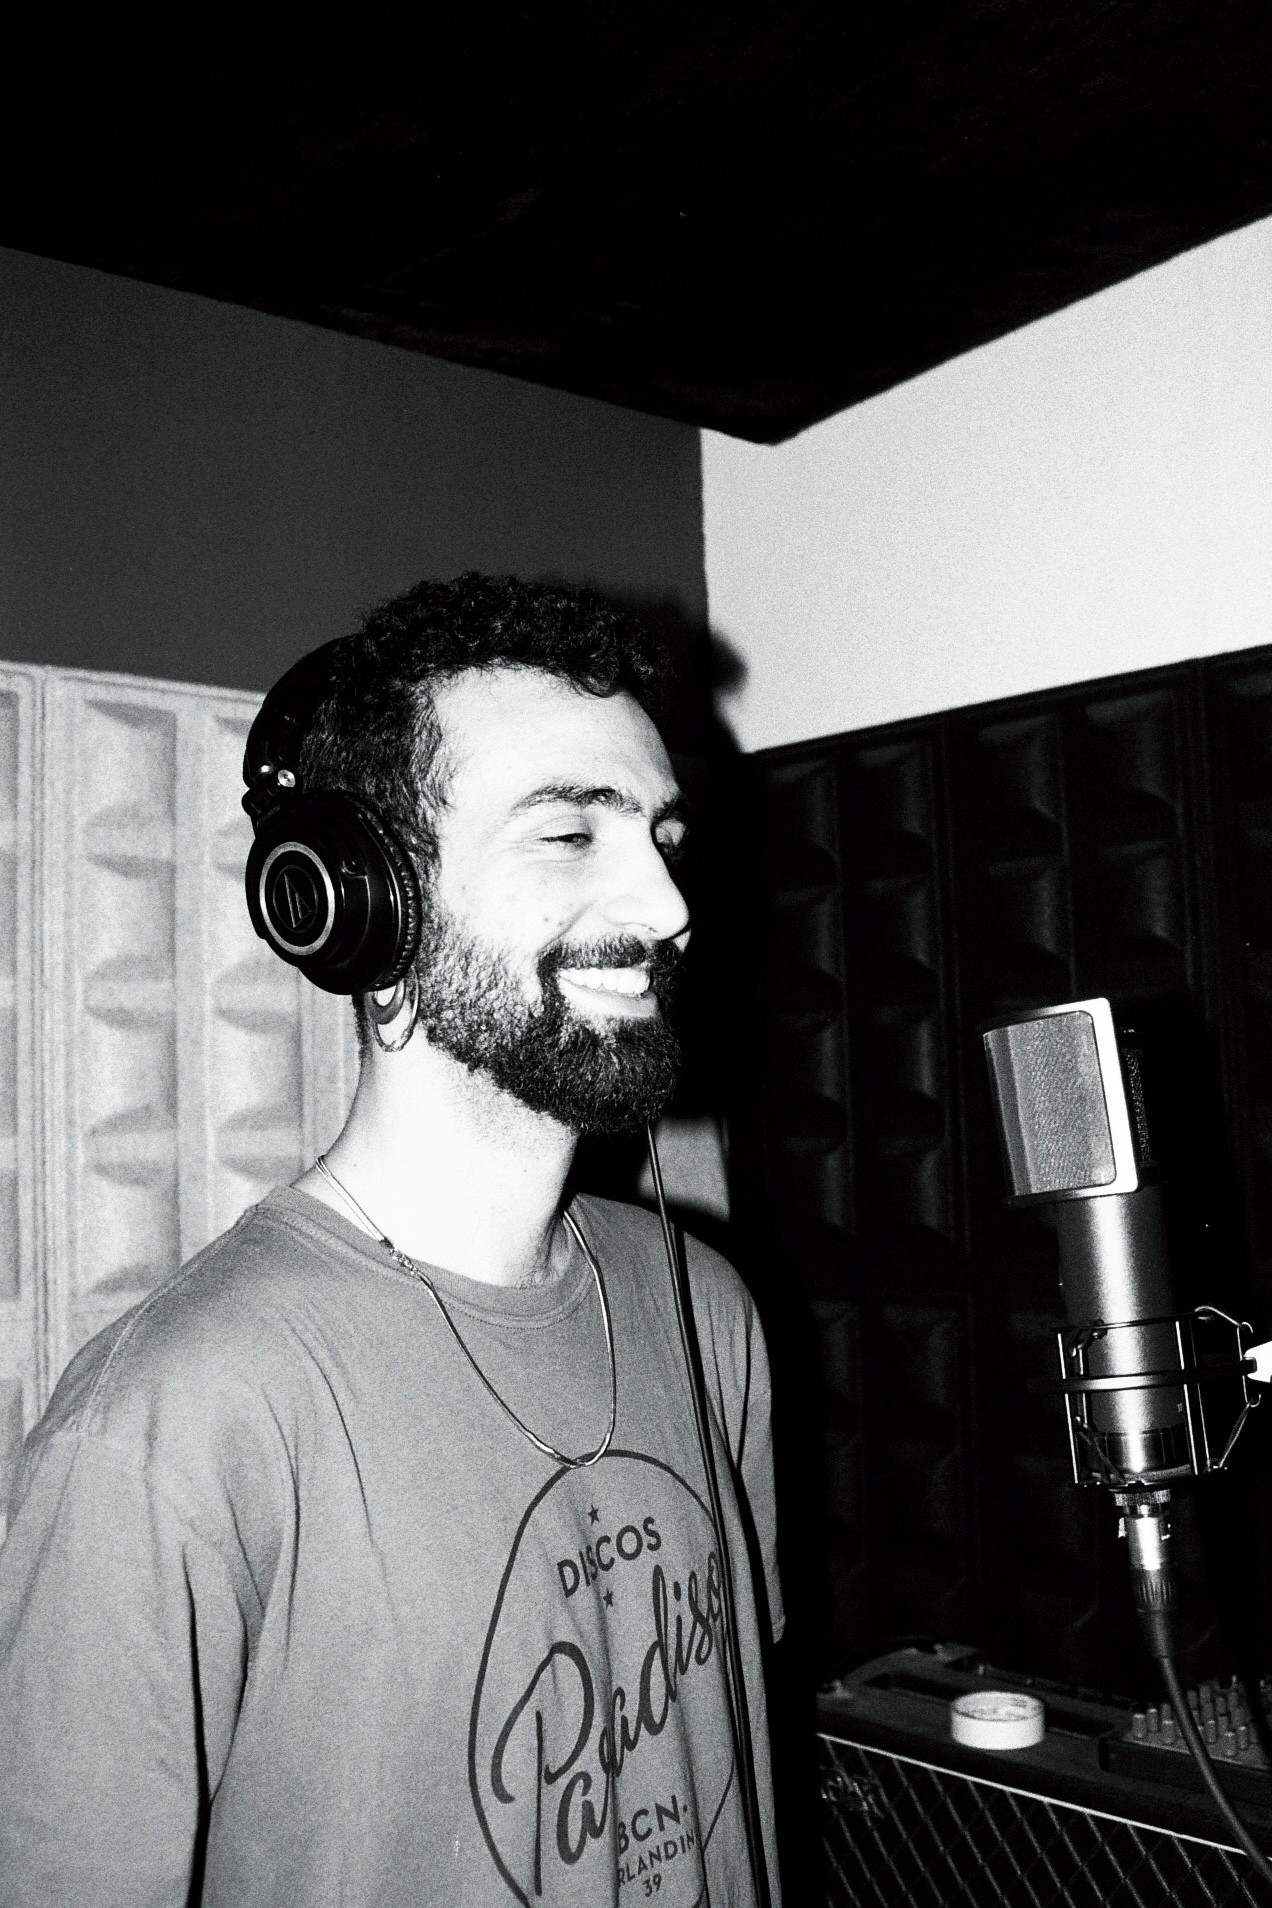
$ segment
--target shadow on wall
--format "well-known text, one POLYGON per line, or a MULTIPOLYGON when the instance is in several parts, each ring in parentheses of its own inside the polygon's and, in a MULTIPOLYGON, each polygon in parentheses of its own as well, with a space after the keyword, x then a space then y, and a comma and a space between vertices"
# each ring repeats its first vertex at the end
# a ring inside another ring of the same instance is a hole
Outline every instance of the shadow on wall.
MULTIPOLYGON (((737 855, 742 838, 736 814, 740 758, 736 743, 715 709, 720 683, 740 680, 744 668, 730 650, 668 598, 651 600, 605 592, 637 616, 661 641, 671 661, 671 680, 661 726, 691 813, 690 847, 676 877, 686 895, 694 930, 679 977, 675 1017, 684 1055, 676 1098, 657 1128, 664 1182, 674 1215, 693 1234, 733 1257, 727 1176, 727 1127, 734 1096, 733 1071, 740 1051, 742 955, 737 936, 738 889, 746 880, 737 855)), ((575 1178, 582 1189, 651 1206, 655 1201, 643 1134, 586 1138, 580 1149, 575 1178)))
MULTIPOLYGON (((729 1182, 729 1130, 756 1122, 762 1020, 757 1002, 766 970, 764 884, 747 763, 719 710, 720 698, 744 680, 744 664, 728 644, 669 605, 629 599, 625 603, 661 636, 673 659, 674 687, 664 731, 690 805, 693 842, 680 878, 692 911, 693 935, 682 973, 676 1016, 685 1054, 680 1087, 657 1133, 670 1208, 689 1233, 719 1249, 741 1272, 762 1316, 772 1369, 780 1564, 787 1618, 786 1638, 767 1669, 784 1890, 793 1901, 823 1899, 814 1748, 816 1674, 826 1603, 819 1531, 824 1530, 818 1352, 811 1314, 801 1292, 775 1289, 764 1243, 763 1215, 752 1208, 753 1189, 729 1182)), ((579 1185, 604 1195, 654 1205, 643 1134, 584 1141, 577 1168, 579 1185)), ((751 1134, 740 1153, 756 1158, 751 1134)))

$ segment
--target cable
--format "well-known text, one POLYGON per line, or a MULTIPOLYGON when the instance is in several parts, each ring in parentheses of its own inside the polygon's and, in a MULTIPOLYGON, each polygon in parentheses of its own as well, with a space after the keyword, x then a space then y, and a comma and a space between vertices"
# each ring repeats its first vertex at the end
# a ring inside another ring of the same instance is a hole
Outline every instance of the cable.
POLYGON ((1174 1617, 1177 1589, 1170 1544, 1169 1489, 1161 1488, 1152 1491, 1136 1490, 1117 1494, 1115 1500, 1123 1512, 1121 1534, 1127 1539, 1132 1593, 1148 1653, 1159 1664, 1180 1733, 1221 1816, 1265 1883, 1272 1888, 1272 1863, 1259 1848, 1223 1788, 1199 1734, 1179 1678, 1175 1657, 1174 1617))
POLYGON ((745 1684, 738 1640, 732 1570, 715 1461, 710 1437, 704 1371, 693 1317, 687 1270, 668 1215, 660 1164, 652 1125, 646 1125, 646 1140, 693 1405, 696 1431, 707 1484, 711 1517, 720 1554, 725 1644, 726 1688, 735 1761, 739 1774, 748 1856, 760 1908, 768 1908, 770 1897, 760 1821, 745 1684))
POLYGON ((1177 1724, 1187 1746, 1218 1809, 1241 1847, 1251 1860, 1261 1878, 1272 1888, 1272 1864, 1260 1849, 1232 1804, 1220 1782, 1192 1716, 1173 1657, 1159 1654, 1158 1660, 1177 1724))

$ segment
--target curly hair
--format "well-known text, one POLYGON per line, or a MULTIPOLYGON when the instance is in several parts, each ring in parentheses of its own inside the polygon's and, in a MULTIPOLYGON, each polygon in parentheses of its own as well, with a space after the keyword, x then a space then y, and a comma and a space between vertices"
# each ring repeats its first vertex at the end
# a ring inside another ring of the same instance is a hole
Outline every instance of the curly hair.
POLYGON ((667 672, 666 659, 652 636, 636 618, 590 589, 468 572, 448 581, 425 580, 372 610, 361 630, 331 645, 329 685, 314 711, 298 764, 304 788, 345 790, 373 803, 416 857, 425 886, 437 860, 436 817, 445 797, 435 690, 465 670, 510 666, 543 671, 601 698, 626 690, 656 722, 661 711, 667 672))

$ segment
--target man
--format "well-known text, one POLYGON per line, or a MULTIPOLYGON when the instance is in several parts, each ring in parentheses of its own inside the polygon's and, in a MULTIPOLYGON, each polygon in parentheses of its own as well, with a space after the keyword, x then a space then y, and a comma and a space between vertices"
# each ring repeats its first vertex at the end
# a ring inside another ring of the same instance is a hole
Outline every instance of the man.
MULTIPOLYGON (((648 709, 657 671, 641 631, 593 595, 470 576, 409 591, 328 652, 292 783, 300 796, 340 789, 374 810, 374 828, 404 844, 422 895, 422 936, 408 971, 357 1001, 364 1059, 350 1120, 324 1160, 266 1200, 75 1359, 29 1444, 0 1565, 0 1902, 28 1908, 186 1903, 268 1908, 297 1904, 755 1902, 727 1698, 721 1567, 659 1228, 649 1214, 567 1192, 577 1135, 652 1119, 671 1091, 675 1055, 663 1005, 690 923, 671 869, 685 831, 674 776, 648 709)), ((690 1272, 720 1483, 765 1841, 772 1832, 758 1638, 778 1618, 764 1347, 749 1299, 724 1261, 691 1245, 690 1272), (758 1609, 746 1562, 748 1526, 763 1564, 758 1609)))

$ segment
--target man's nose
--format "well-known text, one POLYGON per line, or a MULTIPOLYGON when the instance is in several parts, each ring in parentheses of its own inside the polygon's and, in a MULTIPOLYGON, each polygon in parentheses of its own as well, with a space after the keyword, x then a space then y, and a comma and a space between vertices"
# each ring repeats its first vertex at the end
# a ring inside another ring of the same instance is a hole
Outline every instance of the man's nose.
POLYGON ((664 941, 686 937, 690 924, 688 905, 656 843, 649 841, 632 847, 619 871, 606 910, 615 927, 627 932, 635 932, 652 941, 664 941))

